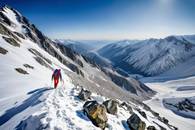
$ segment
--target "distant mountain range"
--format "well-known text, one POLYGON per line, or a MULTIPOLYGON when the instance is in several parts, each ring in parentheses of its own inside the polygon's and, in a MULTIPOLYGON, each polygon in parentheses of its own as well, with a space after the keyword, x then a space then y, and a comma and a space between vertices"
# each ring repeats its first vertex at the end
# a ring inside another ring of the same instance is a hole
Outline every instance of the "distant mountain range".
POLYGON ((106 45, 101 48, 94 51, 90 51, 87 47, 83 46, 81 47, 77 45, 79 44, 75 44, 67 45, 72 49, 77 52, 83 54, 91 59, 101 66, 113 68, 120 73, 126 76, 133 76, 137 75, 139 77, 145 76, 145 77, 165 75, 175 77, 186 77, 194 75, 195 67, 194 68, 195 62, 195 35, 185 35, 183 36, 169 36, 165 38, 161 39, 134 40, 126 40, 114 42, 106 45), (179 69, 184 71, 177 75, 173 72, 179 69), (79 49, 79 48, 85 49, 84 54, 79 49))
POLYGON ((108 40, 79 40, 79 41, 67 39, 54 39, 53 41, 58 43, 63 44, 75 51, 81 54, 83 54, 87 53, 91 51, 95 51, 99 49, 108 44, 112 43, 114 41, 108 40))
MULTIPOLYGON (((126 45, 127 41, 123 41, 107 45, 99 50, 98 51, 99 54, 104 57, 110 60, 115 68, 119 68, 130 74, 140 74, 146 76, 152 76, 159 75, 173 68, 174 68, 180 64, 186 62, 195 58, 195 35, 187 35, 185 36, 170 36, 163 39, 151 39, 140 41, 134 42, 130 41, 128 42, 132 44, 127 44, 126 45)), ((186 69, 194 66, 190 65, 188 67, 184 67, 184 69, 186 69)))

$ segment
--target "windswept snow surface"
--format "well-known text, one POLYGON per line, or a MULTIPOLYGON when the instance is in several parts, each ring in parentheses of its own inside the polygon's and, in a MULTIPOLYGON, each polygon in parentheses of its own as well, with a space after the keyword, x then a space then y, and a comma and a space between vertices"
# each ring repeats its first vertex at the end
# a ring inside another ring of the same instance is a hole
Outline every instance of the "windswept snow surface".
POLYGON ((144 102, 156 111, 160 113, 160 114, 168 119, 170 123, 179 128, 179 130, 194 130, 195 126, 195 120, 191 117, 195 117, 195 113, 190 111, 186 111, 186 112, 175 109, 174 107, 168 106, 165 104, 163 104, 163 100, 164 101, 171 103, 177 103, 183 99, 187 98, 189 99, 193 99, 192 102, 194 102, 194 98, 190 98, 195 96, 195 90, 189 88, 192 88, 187 86, 193 86, 195 83, 195 77, 191 77, 189 78, 181 79, 164 82, 157 83, 147 83, 146 85, 150 87, 152 89, 158 92, 157 95, 150 100, 144 102), (183 87, 187 87, 188 88, 186 91, 185 89, 182 91, 178 91, 181 87, 183 90, 183 87))

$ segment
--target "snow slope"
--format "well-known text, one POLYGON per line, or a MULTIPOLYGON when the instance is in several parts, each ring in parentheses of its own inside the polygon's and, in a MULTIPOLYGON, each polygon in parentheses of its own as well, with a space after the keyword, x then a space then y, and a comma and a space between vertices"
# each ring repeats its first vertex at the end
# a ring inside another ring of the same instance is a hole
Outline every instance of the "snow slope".
MULTIPOLYGON (((77 96, 79 91, 77 87, 73 85, 71 79, 63 73, 63 78, 66 84, 67 85, 61 84, 57 89, 45 88, 38 89, 34 91, 29 92, 30 97, 25 100, 37 100, 41 101, 40 104, 36 103, 30 104, 34 107, 29 106, 17 115, 11 118, 6 122, 0 126, 1 129, 13 129, 34 130, 38 129, 59 130, 63 129, 70 130, 96 130, 100 129, 93 125, 86 115, 83 114, 82 107, 84 102, 79 100, 76 96, 77 96), (26 115, 23 118, 19 117, 22 113, 26 115), (41 94, 43 96, 38 97, 37 94, 41 94), (32 109, 37 110, 32 112, 32 109)), ((116 130, 125 130, 129 129, 126 123, 127 118, 132 114, 122 108, 119 108, 118 114, 116 116, 108 114, 108 119, 109 129, 116 130)), ((164 124, 156 119, 151 113, 147 112, 148 118, 146 121, 134 108, 134 112, 139 115, 142 120, 145 121, 147 126, 152 125, 159 129, 158 125, 154 124, 153 121, 158 123, 167 129, 171 129, 164 124)), ((93 93, 92 100, 97 100, 101 104, 105 99, 104 97, 94 94, 93 93)), ((18 110, 21 105, 20 103, 19 105, 15 107, 15 110, 18 110)), ((0 118, 0 119, 8 113, 4 112, 0 118)), ((140 109, 144 109, 141 106, 140 109)))

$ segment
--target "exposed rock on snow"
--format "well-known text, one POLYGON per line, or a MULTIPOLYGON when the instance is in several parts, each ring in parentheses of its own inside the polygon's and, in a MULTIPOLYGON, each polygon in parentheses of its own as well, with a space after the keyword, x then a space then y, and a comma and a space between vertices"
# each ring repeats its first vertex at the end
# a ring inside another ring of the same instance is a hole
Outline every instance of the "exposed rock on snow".
POLYGON ((138 110, 138 111, 140 114, 141 115, 145 118, 147 119, 146 113, 144 111, 138 110))
POLYGON ((11 32, 12 31, 7 28, 1 23, 0 24, 0 34, 8 36, 17 40, 18 41, 20 40, 16 37, 18 36, 16 36, 11 32))
POLYGON ((85 90, 82 88, 78 96, 78 98, 84 101, 85 101, 89 99, 91 99, 91 92, 87 90, 85 90))
POLYGON ((108 119, 106 113, 106 109, 104 105, 100 104, 96 101, 88 101, 84 104, 83 109, 84 107, 84 111, 92 122, 93 122, 94 125, 100 127, 101 129, 105 129, 107 127, 107 123, 108 119))
POLYGON ((129 106, 131 105, 125 102, 122 103, 118 106, 121 107, 128 111, 129 111, 130 114, 134 113, 133 112, 133 110, 131 106, 129 106))
POLYGON ((3 39, 8 43, 16 47, 20 47, 20 45, 17 41, 12 38, 2 36, 3 39))
POLYGON ((166 97, 163 101, 163 105, 167 108, 171 110, 175 113, 184 117, 189 118, 195 119, 195 97, 191 97, 187 98, 187 97, 185 98, 167 98, 166 100, 166 97))
POLYGON ((40 64, 52 70, 55 70, 50 66, 52 65, 52 61, 47 58, 46 58, 40 53, 35 49, 31 48, 29 49, 28 49, 31 53, 35 55, 34 59, 40 64))
POLYGON ((28 64, 23 64, 23 66, 27 68, 34 69, 34 67, 28 64))
POLYGON ((148 97, 148 98, 156 93, 156 92, 149 88, 145 85, 139 81, 129 77, 129 78, 124 77, 115 72, 111 71, 110 69, 104 68, 103 67, 102 71, 111 78, 112 81, 119 86, 120 86, 124 89, 128 91, 137 95, 140 95, 148 97))
POLYGON ((149 126, 148 125, 147 130, 155 130, 157 129, 153 126, 149 126))
POLYGON ((21 68, 15 68, 16 71, 22 74, 29 74, 29 73, 21 68))
POLYGON ((1 47, 0 48, 0 53, 4 55, 8 52, 7 50, 1 47))
POLYGON ((145 122, 142 121, 139 117, 140 116, 136 116, 138 115, 134 113, 134 115, 133 113, 127 121, 128 126, 129 124, 130 129, 135 130, 145 130, 146 125, 145 122))
POLYGON ((22 34, 18 32, 14 32, 14 34, 15 34, 19 37, 23 39, 25 39, 25 36, 22 34))
POLYGON ((103 102, 103 105, 105 105, 107 112, 111 114, 116 115, 118 111, 118 106, 119 102, 115 100, 111 99, 109 100, 107 100, 103 102))

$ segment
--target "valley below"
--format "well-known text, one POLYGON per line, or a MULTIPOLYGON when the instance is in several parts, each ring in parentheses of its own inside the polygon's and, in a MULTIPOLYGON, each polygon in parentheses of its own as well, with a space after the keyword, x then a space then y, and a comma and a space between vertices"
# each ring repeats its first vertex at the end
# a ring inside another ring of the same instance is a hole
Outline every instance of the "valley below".
POLYGON ((195 82, 195 77, 188 77, 190 78, 186 78, 177 80, 173 80, 164 82, 160 82, 146 83, 146 85, 157 92, 158 92, 151 100, 143 101, 161 115, 167 118, 171 124, 173 124, 182 130, 186 129, 187 130, 192 130, 194 129, 195 119, 194 121, 195 111, 194 112, 195 104, 195 98, 194 100, 195 94, 194 86, 195 82), (192 103, 191 106, 193 109, 193 110, 186 109, 185 110, 185 106, 187 103, 183 105, 184 107, 184 108, 179 108, 181 107, 177 104, 181 104, 182 101, 186 101, 185 100, 189 101, 192 103), (181 89, 184 88, 186 89, 181 89), (174 108, 173 106, 174 104, 174 108))

